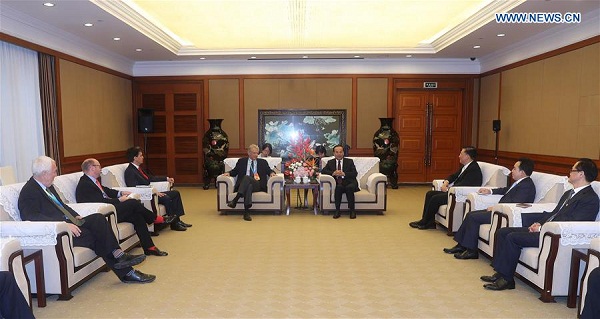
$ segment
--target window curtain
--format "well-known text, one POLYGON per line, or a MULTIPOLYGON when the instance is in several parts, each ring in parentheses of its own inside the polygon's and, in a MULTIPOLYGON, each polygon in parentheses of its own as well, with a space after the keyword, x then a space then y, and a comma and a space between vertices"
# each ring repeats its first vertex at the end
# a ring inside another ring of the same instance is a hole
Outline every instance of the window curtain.
POLYGON ((44 154, 44 141, 42 121, 37 52, 1 41, 0 43, 0 166, 13 166, 18 183, 25 181, 31 176, 31 164, 33 159, 44 154))
POLYGON ((45 154, 55 160, 60 174, 60 158, 58 138, 59 127, 58 124, 58 116, 56 86, 56 80, 55 57, 44 53, 38 53, 39 65, 39 71, 40 75, 39 80, 40 85, 41 109, 45 147, 45 154))

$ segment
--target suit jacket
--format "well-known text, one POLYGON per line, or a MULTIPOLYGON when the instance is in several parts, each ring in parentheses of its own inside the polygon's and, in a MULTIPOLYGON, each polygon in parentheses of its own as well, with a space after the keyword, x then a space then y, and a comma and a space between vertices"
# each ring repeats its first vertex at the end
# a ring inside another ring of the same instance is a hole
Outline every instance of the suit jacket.
POLYGON ((551 212, 544 212, 539 223, 543 225, 550 218, 554 216, 553 221, 594 221, 598 214, 600 202, 598 196, 590 185, 582 189, 570 199, 567 203, 563 205, 570 195, 569 191, 565 192, 559 201, 555 209, 551 212))
POLYGON ((101 190, 88 176, 84 174, 80 179, 76 188, 76 201, 82 203, 91 202, 106 203, 111 204, 116 206, 121 203, 118 197, 118 191, 104 186, 102 188, 109 198, 104 198, 101 190))
MULTIPOLYGON (((342 171, 346 174, 342 181, 342 186, 347 186, 349 185, 354 186, 354 192, 359 191, 358 184, 356 179, 358 174, 354 163, 352 159, 344 158, 342 160, 342 171)), ((333 158, 333 159, 329 160, 326 164, 321 171, 321 174, 332 175, 335 170, 337 170, 337 159, 333 158)))
POLYGON ((524 178, 516 185, 511 189, 508 187, 493 189, 491 194, 505 195, 500 199, 499 203, 532 203, 535 199, 536 189, 532 180, 529 176, 524 178))
POLYGON ((146 171, 142 169, 148 178, 144 177, 140 171, 131 163, 130 163, 126 169, 124 175, 126 186, 130 187, 134 187, 138 185, 148 185, 152 182, 166 181, 168 179, 164 176, 154 176, 150 174, 146 171))
MULTIPOLYGON (((257 168, 257 172, 260 178, 259 182, 260 186, 260 191, 267 192, 267 182, 270 176, 273 171, 269 166, 268 162, 261 158, 257 158, 256 162, 257 168)), ((249 157, 239 158, 236 164, 236 166, 228 173, 233 177, 242 176, 246 175, 248 164, 249 157)), ((234 192, 238 191, 241 180, 242 178, 238 177, 235 184, 234 188, 234 192)))
MULTIPOLYGON (((62 212, 40 186, 32 176, 23 187, 19 195, 18 206, 22 220, 33 221, 65 221, 71 224, 71 222, 62 212)), ((72 209, 61 200, 53 185, 49 187, 50 192, 54 195, 67 211, 68 211, 74 216, 79 216, 79 214, 72 209)))
POLYGON ((472 161, 467 167, 463 173, 461 174, 462 167, 456 172, 448 177, 447 180, 451 183, 453 183, 452 186, 482 186, 482 173, 480 167, 476 161, 472 161))

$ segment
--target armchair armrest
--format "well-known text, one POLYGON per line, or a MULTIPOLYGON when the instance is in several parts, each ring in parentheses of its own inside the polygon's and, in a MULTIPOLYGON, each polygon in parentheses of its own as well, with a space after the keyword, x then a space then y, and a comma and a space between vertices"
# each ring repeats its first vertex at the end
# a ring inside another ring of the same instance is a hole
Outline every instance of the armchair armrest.
POLYGON ((163 181, 159 182, 151 182, 150 185, 155 191, 160 192, 165 192, 171 190, 171 186, 173 186, 167 181, 163 181))
POLYGON ((52 246, 57 244, 57 233, 65 232, 72 236, 66 222, 54 222, 32 221, 3 221, 0 225, 0 231, 3 237, 13 237, 17 239, 21 242, 21 246, 25 247, 34 246, 52 246))
POLYGON ((467 199, 466 201, 470 202, 471 206, 471 211, 481 210, 486 209, 497 204, 503 195, 484 195, 474 192, 467 195, 467 199))
POLYGON ((94 213, 98 213, 102 214, 106 216, 108 214, 113 212, 116 213, 116 209, 112 204, 100 203, 69 203, 67 205, 77 212, 77 213, 83 217, 89 216, 94 213))
POLYGON ((217 177, 217 182, 225 183, 232 191, 235 183, 235 178, 230 176, 227 176, 222 174, 218 176, 217 177))
POLYGON ((378 183, 383 181, 385 184, 387 181, 387 176, 381 173, 374 173, 370 175, 369 175, 367 179, 366 188, 370 193, 376 193, 377 191, 377 185, 378 183))
POLYGON ((506 215, 506 217, 508 220, 508 227, 523 227, 522 218, 521 214, 535 213, 539 213, 545 211, 552 211, 556 207, 557 203, 542 203, 526 204, 532 206, 526 207, 517 207, 521 204, 509 203, 501 204, 494 206, 494 211, 499 211, 506 215))
POLYGON ((284 175, 280 173, 279 173, 274 176, 270 177, 267 182, 267 193, 271 194, 275 189, 273 185, 276 183, 281 183, 282 186, 284 182, 284 175))
POLYGON ((432 185, 432 190, 441 191, 441 188, 443 184, 444 179, 435 179, 437 180, 433 180, 432 185))
POLYGON ((540 231, 541 236, 546 233, 561 234, 560 245, 565 246, 579 246, 574 248, 588 248, 592 240, 592 239, 600 237, 600 222, 587 222, 578 221, 574 222, 551 222, 545 223, 540 231))
POLYGON ((114 187, 113 189, 120 191, 126 191, 130 192, 134 194, 139 194, 140 198, 139 199, 143 201, 148 201, 152 200, 152 196, 155 191, 153 187, 114 187))
POLYGON ((475 193, 482 187, 478 186, 477 187, 465 186, 454 186, 449 188, 448 192, 450 197, 450 194, 455 194, 457 203, 458 202, 465 202, 467 198, 467 196, 471 193, 475 193))

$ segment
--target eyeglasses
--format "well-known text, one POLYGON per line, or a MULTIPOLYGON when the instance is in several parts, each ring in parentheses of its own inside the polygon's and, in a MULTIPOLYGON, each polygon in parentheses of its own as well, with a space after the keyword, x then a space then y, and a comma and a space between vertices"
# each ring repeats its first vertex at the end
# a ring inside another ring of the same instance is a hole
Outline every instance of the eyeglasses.
POLYGON ((571 169, 570 172, 581 172, 581 170, 573 169, 571 169))

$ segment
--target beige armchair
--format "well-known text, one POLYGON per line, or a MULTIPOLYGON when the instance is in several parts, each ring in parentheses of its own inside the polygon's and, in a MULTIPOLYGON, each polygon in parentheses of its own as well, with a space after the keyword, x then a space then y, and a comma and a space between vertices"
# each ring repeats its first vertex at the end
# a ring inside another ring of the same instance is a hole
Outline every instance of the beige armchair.
MULTIPOLYGON (((566 189, 570 187, 565 176, 537 172, 533 172, 531 177, 536 189, 536 195, 534 200, 534 204, 544 204, 539 206, 537 205, 533 206, 528 210, 535 211, 552 210, 566 189)), ((508 213, 513 218, 511 211, 516 209, 523 210, 515 204, 506 204, 500 208, 494 208, 502 213, 506 209, 506 214, 499 214, 493 215, 490 224, 484 224, 480 226, 478 248, 489 257, 493 257, 495 234, 498 229, 502 227, 507 227, 508 223, 508 213)), ((488 207, 496 205, 502 196, 500 195, 487 195, 483 196, 476 193, 472 193, 468 195, 465 207, 467 211, 474 210, 485 209, 488 207)))
MULTIPOLYGON (((9 236, 18 240, 23 249, 41 249, 43 254, 45 287, 47 294, 59 294, 59 300, 68 300, 72 298, 71 292, 76 288, 99 272, 107 269, 103 260, 94 253, 91 249, 73 246, 72 234, 65 222, 22 221, 18 209, 18 196, 25 183, 19 183, 4 186, 0 186, 0 233, 4 236, 9 236)), ((93 206, 98 204, 78 204, 73 208, 84 217, 95 212, 93 206)), ((31 292, 37 292, 35 280, 31 280, 35 272, 29 272, 31 292)), ((111 204, 109 208, 114 212, 114 208, 111 204)), ((113 225, 113 229, 117 226, 113 225)))
POLYGON ((62 200, 81 215, 88 215, 92 213, 101 213, 109 220, 121 248, 126 251, 130 250, 139 244, 139 239, 132 224, 127 222, 118 223, 116 210, 113 205, 102 203, 76 203, 76 188, 80 179, 83 175, 82 171, 58 176, 54 180, 54 186, 62 200))
MULTIPOLYGON (((368 211, 373 211, 382 214, 387 208, 387 190, 386 185, 387 181, 387 177, 379 172, 379 158, 375 157, 347 157, 354 161, 358 174, 357 179, 361 190, 355 193, 355 212, 368 211)), ((335 202, 334 198, 335 180, 332 176, 321 174, 318 179, 320 184, 319 201, 320 210, 324 213, 330 211, 335 211, 335 202)), ((349 210, 345 193, 342 197, 341 210, 345 211, 349 210)), ((320 160, 323 167, 332 157, 327 157, 320 160)))
POLYGON ((588 251, 588 259, 581 283, 580 294, 579 293, 580 299, 578 310, 578 318, 582 312, 585 305, 585 300, 587 292, 588 283, 588 279, 592 271, 600 266, 600 237, 591 240, 590 244, 590 248, 588 251))
MULTIPOLYGON (((446 228, 449 236, 453 235, 462 224, 465 208, 465 204, 468 194, 475 192, 482 186, 489 187, 505 187, 508 182, 508 177, 510 170, 505 167, 485 162, 477 162, 482 172, 482 184, 474 187, 451 187, 448 191, 448 204, 441 206, 436 214, 435 219, 436 223, 446 228)), ((440 190, 444 180, 433 180, 433 190, 440 190)))
POLYGON ((8 271, 12 272, 19 287, 25 298, 30 306, 31 307, 32 303, 30 291, 30 284, 25 270, 23 250, 22 249, 19 241, 14 238, 4 237, 0 237, 0 271, 8 271))
MULTIPOLYGON (((516 271, 516 275, 537 289, 541 294, 540 300, 547 302, 554 302, 554 296, 567 296, 572 249, 579 248, 590 248, 591 240, 600 236, 600 212, 599 210, 596 221, 592 222, 551 222, 545 223, 540 231, 539 247, 524 248, 521 253, 516 271)), ((521 215, 525 214, 551 210, 557 207, 555 203, 535 204, 530 207, 521 209, 513 204, 502 204, 494 207, 505 213, 494 213, 494 217, 503 214, 503 218, 508 219, 508 227, 523 227, 521 215)), ((593 182, 592 186, 596 194, 600 194, 600 182, 593 182)))
MULTIPOLYGON (((279 214, 283 213, 285 209, 284 188, 284 179, 283 174, 277 174, 271 177, 267 182, 267 192, 256 192, 252 194, 252 198, 253 204, 251 208, 252 211, 273 211, 279 214)), ((216 180, 217 196, 217 209, 222 215, 226 215, 230 212, 243 211, 243 202, 238 202, 235 208, 228 207, 227 203, 232 200, 236 194, 233 190, 237 177, 219 175, 216 180)), ((229 158, 225 160, 225 172, 230 171, 237 161, 229 158)))

